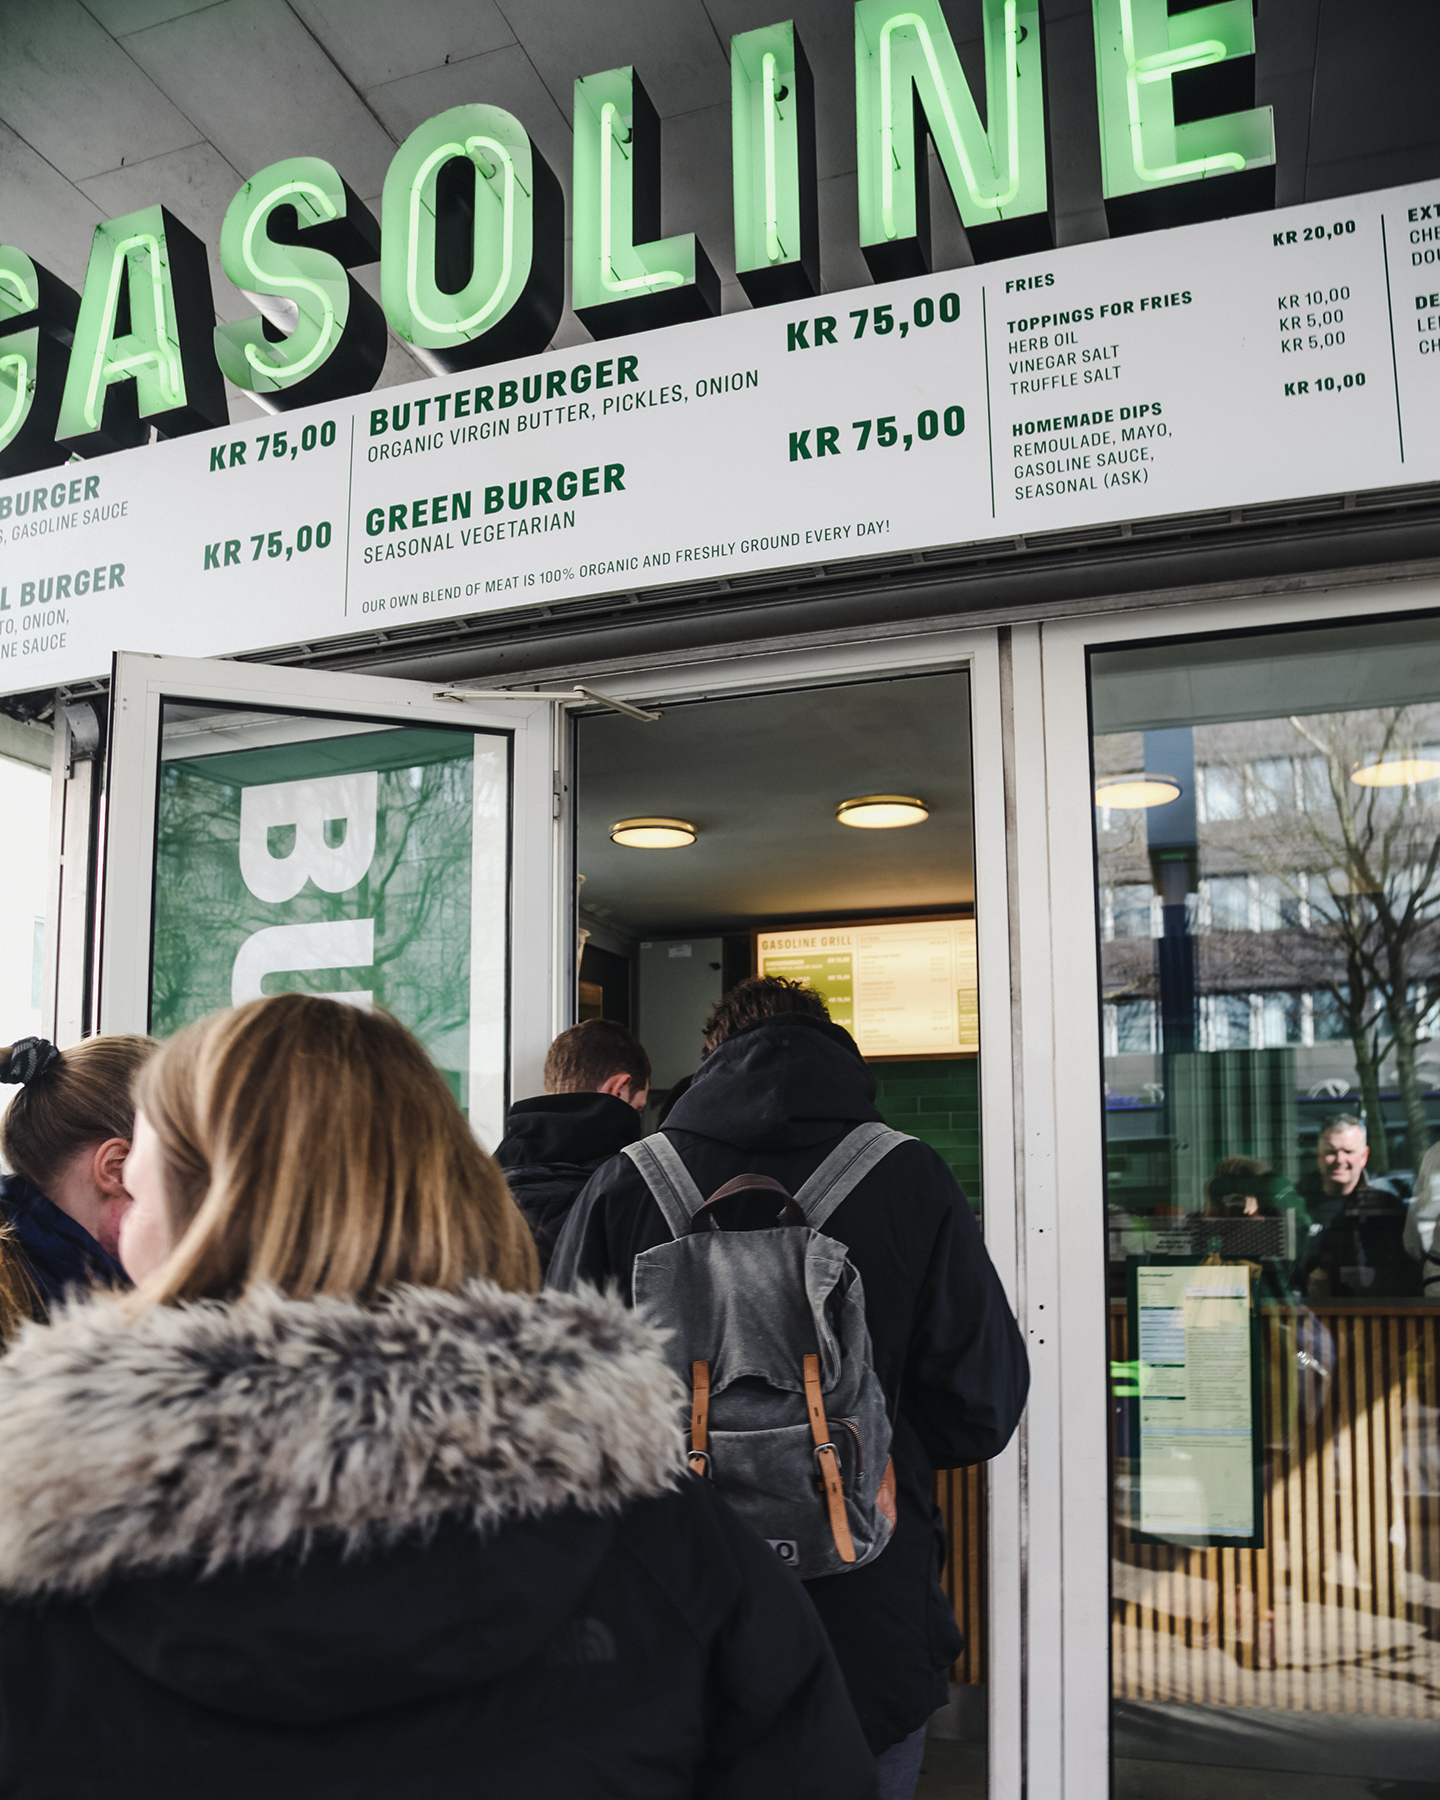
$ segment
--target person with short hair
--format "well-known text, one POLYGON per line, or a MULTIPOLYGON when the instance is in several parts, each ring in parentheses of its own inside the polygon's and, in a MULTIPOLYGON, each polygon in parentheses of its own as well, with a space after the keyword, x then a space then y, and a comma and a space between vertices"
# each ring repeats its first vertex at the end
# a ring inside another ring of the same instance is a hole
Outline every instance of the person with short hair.
POLYGON ((543 1095, 514 1103, 507 1113, 504 1136, 495 1154, 534 1237, 543 1273, 575 1198, 598 1166, 641 1135, 640 1119, 647 1101, 651 1070, 645 1049, 629 1031, 613 1021, 594 1019, 571 1026, 554 1040, 545 1059, 543 1095))
POLYGON ((611 1297, 538 1295, 535 1249, 504 1182, 419 1042, 390 1016, 293 992, 260 1000, 190 1027, 165 1044, 141 1076, 120 1251, 134 1292, 96 1296, 24 1336, 0 1363, 0 1768, 7 1793, 83 1795, 349 1797, 477 1794, 501 1800, 700 1793, 721 1800, 873 1800, 876 1777, 819 1621, 788 1575, 703 1484, 685 1479, 678 1385, 663 1363, 654 1329, 611 1297))
MULTIPOLYGON (((947 1672, 963 1642, 941 1583, 945 1533, 933 1496, 932 1472, 986 1461, 1003 1451, 1018 1422, 1029 1386, 1025 1346, 970 1207, 948 1167, 929 1146, 912 1138, 890 1150, 829 1215, 823 1233, 845 1246, 863 1284, 866 1323, 892 1426, 898 1521, 884 1552, 864 1566, 804 1583, 828 1631, 871 1749, 877 1756, 884 1800, 913 1794, 923 1752, 926 1722, 947 1697, 947 1672)), ((792 1196, 857 1124, 879 1120, 873 1078, 850 1034, 831 1022, 823 998, 801 984, 776 976, 743 981, 720 1001, 706 1023, 701 1067, 662 1129, 702 1195, 710 1196, 741 1173, 771 1177, 792 1196)), ((637 1256, 673 1239, 663 1214, 631 1158, 617 1155, 597 1172, 576 1201, 552 1262, 548 1282, 567 1292, 613 1282, 628 1301, 637 1256)), ((746 1207, 744 1198, 720 1200, 717 1207, 746 1207)))
POLYGON ((1396 1194, 1370 1184, 1365 1173, 1370 1156, 1366 1123, 1352 1114, 1338 1114, 1323 1122, 1317 1143, 1316 1169, 1297 1184, 1319 1224, 1311 1245, 1306 1274, 1306 1293, 1313 1298, 1332 1296, 1377 1299, 1419 1295, 1422 1281, 1404 1246, 1405 1204, 1396 1194))
POLYGON ((1370 1155, 1367 1126, 1363 1120, 1353 1114, 1341 1113, 1325 1118, 1317 1138, 1315 1168, 1302 1175, 1296 1185, 1307 1206, 1318 1236, 1338 1215, 1347 1199, 1368 1183, 1365 1173, 1370 1155))
POLYGON ((96 1286, 125 1286, 125 1274, 116 1256, 121 1222, 131 1200, 122 1176, 134 1118, 133 1083, 156 1047, 153 1039, 135 1034, 91 1038, 63 1052, 46 1040, 30 1037, 0 1050, 0 1083, 20 1085, 0 1124, 0 1148, 10 1172, 0 1177, 0 1226, 7 1230, 10 1250, 12 1314, 21 1303, 32 1317, 43 1318, 70 1293, 96 1286))

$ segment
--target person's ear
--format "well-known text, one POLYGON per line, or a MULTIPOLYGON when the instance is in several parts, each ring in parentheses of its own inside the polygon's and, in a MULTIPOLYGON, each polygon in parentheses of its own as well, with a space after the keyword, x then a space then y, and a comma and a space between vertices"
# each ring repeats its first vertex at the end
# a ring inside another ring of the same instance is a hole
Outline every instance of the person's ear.
POLYGON ((92 1172, 96 1185, 106 1201, 128 1197, 123 1178, 124 1165, 130 1150, 130 1141, 124 1138, 113 1137, 102 1142, 96 1149, 92 1162, 92 1172))
POLYGON ((600 1083, 596 1091, 619 1099, 628 1104, 630 1100, 632 1084, 631 1077, 623 1072, 616 1072, 600 1083))

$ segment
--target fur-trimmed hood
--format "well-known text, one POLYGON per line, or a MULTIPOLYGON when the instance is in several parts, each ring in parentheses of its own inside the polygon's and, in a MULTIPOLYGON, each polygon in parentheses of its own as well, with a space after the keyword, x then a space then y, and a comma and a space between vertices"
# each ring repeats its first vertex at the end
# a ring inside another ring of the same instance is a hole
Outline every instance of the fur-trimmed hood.
POLYGON ((294 1301, 266 1289, 237 1302, 160 1307, 132 1320, 115 1297, 93 1298, 26 1332, 0 1364, 0 1598, 83 1597, 112 1582, 181 1568, 204 1575, 282 1553, 300 1557, 320 1541, 353 1556, 458 1517, 481 1532, 570 1509, 600 1515, 673 1486, 683 1461, 678 1385, 658 1357, 658 1333, 615 1301, 596 1294, 521 1296, 476 1280, 458 1294, 401 1288, 374 1307, 333 1299, 294 1301))

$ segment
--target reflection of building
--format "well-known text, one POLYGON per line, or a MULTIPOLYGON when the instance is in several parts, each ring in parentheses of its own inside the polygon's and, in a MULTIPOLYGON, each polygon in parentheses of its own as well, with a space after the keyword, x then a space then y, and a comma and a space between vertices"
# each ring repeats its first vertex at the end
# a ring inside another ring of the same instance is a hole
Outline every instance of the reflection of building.
MULTIPOLYGON (((1285 1051, 1292 1069, 1290 1102, 1301 1138, 1251 1143, 1247 1150, 1293 1176, 1299 1141, 1310 1142, 1321 1117, 1340 1109, 1370 1113, 1360 1063, 1371 1059, 1392 1144, 1377 1162, 1409 1166, 1393 1028, 1386 1014, 1375 965, 1383 972, 1388 912, 1405 940, 1405 1002, 1416 1029, 1415 1077, 1440 1121, 1440 879, 1433 867, 1440 812, 1432 781, 1381 788, 1357 786, 1349 767, 1398 739, 1421 745, 1440 737, 1440 707, 1423 707, 1197 725, 1193 728, 1195 871, 1184 914, 1194 967, 1193 1043, 1201 1058, 1236 1052, 1285 1051), (1369 993, 1356 986, 1356 963, 1368 964, 1369 993), (1331 781, 1332 768, 1341 776, 1340 804, 1331 781)), ((1142 1204, 1146 1165, 1164 1137, 1164 1037, 1156 949, 1164 931, 1162 902, 1153 874, 1153 824, 1165 810, 1097 809, 1104 1038, 1112 1145, 1111 1196, 1142 1204)), ((1097 776, 1141 766, 1145 755, 1136 732, 1097 738, 1097 776)), ((1226 1102, 1208 1113, 1210 1139, 1234 1148, 1226 1102)), ((1192 1139, 1185 1166, 1200 1169, 1206 1153, 1192 1139)))

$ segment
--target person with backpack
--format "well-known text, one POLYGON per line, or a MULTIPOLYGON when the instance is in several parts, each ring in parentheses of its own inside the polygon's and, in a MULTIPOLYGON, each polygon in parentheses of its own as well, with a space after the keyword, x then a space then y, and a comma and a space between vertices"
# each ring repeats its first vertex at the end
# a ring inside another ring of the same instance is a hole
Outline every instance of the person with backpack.
POLYGON ((563 1030, 550 1046, 543 1070, 544 1094, 511 1104, 495 1158, 505 1173, 512 1194, 533 1234, 543 1274, 574 1199, 600 1164, 639 1137, 650 1081, 650 1063, 642 1044, 626 1029, 614 1021, 592 1018, 563 1030))
POLYGON ((935 1151, 882 1125, 872 1077, 850 1035, 832 1023, 818 994, 781 978, 750 978, 726 994, 705 1025, 703 1063, 662 1130, 601 1166, 573 1207, 548 1272, 552 1287, 612 1284, 673 1334, 666 1355, 688 1391, 690 1464, 799 1576, 826 1626, 881 1775, 882 1797, 913 1794, 929 1716, 946 1700, 946 1674, 962 1641, 940 1581, 945 1537, 932 1494, 932 1471, 988 1461, 1006 1446, 1022 1413, 1029 1381, 1024 1344, 963 1192, 935 1151))

